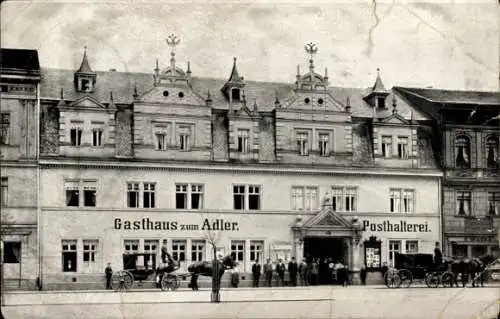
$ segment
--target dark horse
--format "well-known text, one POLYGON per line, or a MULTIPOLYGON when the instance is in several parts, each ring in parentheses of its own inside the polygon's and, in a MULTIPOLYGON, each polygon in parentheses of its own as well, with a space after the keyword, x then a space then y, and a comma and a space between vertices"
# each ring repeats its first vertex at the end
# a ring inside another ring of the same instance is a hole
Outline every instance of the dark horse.
POLYGON ((196 262, 188 266, 188 271, 191 273, 193 281, 192 282, 193 287, 191 288, 197 287, 197 280, 198 276, 202 276, 213 277, 213 270, 215 266, 215 262, 219 263, 218 264, 218 272, 217 283, 219 288, 220 286, 221 279, 226 269, 231 269, 235 267, 237 263, 235 263, 232 255, 228 255, 216 261, 204 261, 196 262))
POLYGON ((458 276, 460 273, 461 277, 462 287, 465 287, 469 280, 470 276, 472 280, 472 286, 476 288, 476 284, 479 286, 484 287, 484 282, 487 276, 486 271, 486 266, 496 259, 490 255, 486 255, 478 258, 468 258, 454 259, 451 265, 451 270, 454 275, 454 283, 458 288, 458 276))

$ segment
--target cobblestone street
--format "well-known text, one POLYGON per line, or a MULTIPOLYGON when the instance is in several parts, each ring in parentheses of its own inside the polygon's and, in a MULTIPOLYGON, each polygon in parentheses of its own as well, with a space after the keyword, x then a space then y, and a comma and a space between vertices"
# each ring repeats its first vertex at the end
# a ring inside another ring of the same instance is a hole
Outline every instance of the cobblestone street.
POLYGON ((2 312, 5 318, 158 318, 158 314, 164 314, 161 318, 219 318, 371 318, 389 318, 393 319, 414 318, 464 319, 469 318, 496 318, 499 310, 498 287, 474 288, 442 288, 432 289, 421 287, 405 289, 390 289, 380 286, 365 287, 353 286, 347 288, 339 287, 302 287, 294 289, 227 289, 221 291, 221 304, 210 304, 210 290, 202 290, 195 292, 188 290, 181 290, 173 292, 149 291, 130 291, 122 293, 102 291, 15 293, 4 293, 2 312))

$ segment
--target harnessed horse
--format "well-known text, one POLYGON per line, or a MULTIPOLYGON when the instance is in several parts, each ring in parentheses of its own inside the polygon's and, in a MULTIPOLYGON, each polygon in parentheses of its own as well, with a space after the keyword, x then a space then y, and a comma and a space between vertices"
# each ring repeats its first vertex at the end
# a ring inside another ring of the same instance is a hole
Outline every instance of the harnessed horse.
POLYGON ((195 280, 193 284, 197 287, 197 278, 200 274, 202 276, 213 277, 213 270, 217 262, 218 269, 217 280, 218 288, 220 285, 221 279, 226 269, 232 269, 237 265, 231 255, 227 255, 219 259, 219 258, 215 261, 204 261, 196 262, 188 266, 188 270, 191 274, 195 280))

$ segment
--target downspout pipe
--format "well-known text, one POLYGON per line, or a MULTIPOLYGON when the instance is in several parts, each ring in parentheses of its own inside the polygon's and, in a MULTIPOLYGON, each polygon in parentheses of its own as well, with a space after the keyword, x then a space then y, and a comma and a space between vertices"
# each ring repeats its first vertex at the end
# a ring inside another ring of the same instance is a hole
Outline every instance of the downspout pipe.
POLYGON ((38 273, 37 286, 40 291, 43 286, 43 256, 42 241, 43 240, 42 233, 42 219, 40 205, 40 165, 40 124, 41 116, 40 93, 40 82, 38 82, 37 87, 37 93, 36 116, 35 116, 37 125, 36 126, 36 166, 36 185, 37 189, 36 196, 37 229, 38 245, 38 262, 39 266, 38 273))

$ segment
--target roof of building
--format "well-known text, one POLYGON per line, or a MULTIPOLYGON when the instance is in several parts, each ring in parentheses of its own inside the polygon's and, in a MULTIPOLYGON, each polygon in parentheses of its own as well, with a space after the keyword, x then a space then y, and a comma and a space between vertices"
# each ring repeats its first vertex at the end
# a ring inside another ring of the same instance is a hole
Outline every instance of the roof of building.
POLYGON ((8 74, 13 73, 17 74, 21 73, 28 74, 38 75, 40 71, 40 67, 37 50, 20 49, 0 48, 0 72, 3 74, 8 74))
MULTIPOLYGON (((114 103, 132 103, 135 86, 139 95, 152 88, 154 84, 153 73, 137 73, 110 71, 95 71, 97 78, 96 83, 91 93, 77 91, 74 84, 74 70, 42 68, 41 73, 42 77, 40 90, 42 99, 50 99, 59 100, 61 88, 65 100, 75 100, 86 95, 91 95, 103 103, 108 103, 110 98, 110 92, 113 92, 114 103)), ((292 94, 295 88, 295 83, 264 82, 252 81, 245 80, 244 91, 248 105, 253 105, 256 101, 259 111, 271 111, 274 107, 276 96, 281 103, 292 94)), ((354 117, 372 118, 373 114, 373 109, 363 98, 371 92, 372 88, 329 87, 328 91, 336 100, 345 105, 348 98, 350 99, 351 111, 354 117)), ((205 98, 210 91, 212 105, 216 108, 228 108, 228 101, 221 90, 227 81, 223 79, 192 77, 189 83, 195 92, 205 98)), ((405 99, 396 94, 398 113, 406 119, 426 120, 430 118, 411 107, 405 99)), ((383 111, 377 110, 377 117, 385 117, 393 113, 390 107, 383 111)), ((389 91, 387 99, 391 102, 394 92, 389 91)))
POLYGON ((94 73, 92 69, 90 67, 87 56, 86 49, 85 47, 84 55, 82 59, 82 62, 79 69, 78 68, 77 73, 81 73, 92 74, 94 73))
POLYGON ((500 92, 473 91, 453 90, 432 89, 422 88, 399 87, 395 87, 396 89, 427 100, 431 102, 449 104, 467 104, 490 105, 496 105, 500 106, 500 92))

